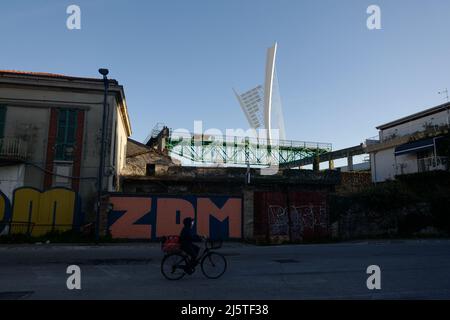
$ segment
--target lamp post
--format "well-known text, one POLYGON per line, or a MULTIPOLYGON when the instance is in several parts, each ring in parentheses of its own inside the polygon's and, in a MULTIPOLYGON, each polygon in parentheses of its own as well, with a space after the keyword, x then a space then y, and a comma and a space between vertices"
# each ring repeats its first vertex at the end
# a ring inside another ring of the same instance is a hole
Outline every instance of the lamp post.
POLYGON ((99 69, 99 73, 103 76, 104 86, 104 98, 103 105, 102 126, 100 152, 100 158, 97 183, 98 184, 97 201, 96 223, 96 227, 95 234, 98 243, 100 234, 100 224, 101 202, 103 190, 103 182, 105 155, 104 155, 106 132, 106 122, 107 98, 108 94, 109 84, 107 76, 109 73, 109 69, 99 69))

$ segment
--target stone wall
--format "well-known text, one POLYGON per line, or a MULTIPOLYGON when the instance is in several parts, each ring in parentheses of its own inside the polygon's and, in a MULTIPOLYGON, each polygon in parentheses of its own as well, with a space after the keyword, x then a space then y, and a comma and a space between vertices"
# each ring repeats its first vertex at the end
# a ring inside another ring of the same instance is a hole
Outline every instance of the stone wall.
POLYGON ((337 194, 346 194, 360 192, 372 186, 373 184, 371 178, 371 172, 340 172, 340 183, 336 185, 335 190, 337 194))

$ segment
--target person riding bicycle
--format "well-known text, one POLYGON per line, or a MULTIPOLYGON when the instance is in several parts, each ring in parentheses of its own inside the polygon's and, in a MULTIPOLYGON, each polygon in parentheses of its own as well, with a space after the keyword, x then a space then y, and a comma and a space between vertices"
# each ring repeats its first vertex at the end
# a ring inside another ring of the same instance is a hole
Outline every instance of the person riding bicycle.
POLYGON ((186 253, 190 258, 190 263, 188 266, 189 269, 192 269, 194 265, 200 250, 200 248, 192 242, 198 242, 203 239, 197 235, 195 235, 193 231, 194 219, 188 217, 183 220, 183 224, 184 226, 180 234, 180 249, 186 253))

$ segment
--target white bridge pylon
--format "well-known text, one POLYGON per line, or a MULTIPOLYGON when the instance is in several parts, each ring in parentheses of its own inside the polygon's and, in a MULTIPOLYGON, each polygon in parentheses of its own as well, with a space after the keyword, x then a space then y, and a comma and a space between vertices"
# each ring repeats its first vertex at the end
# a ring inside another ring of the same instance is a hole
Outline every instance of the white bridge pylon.
POLYGON ((267 131, 267 139, 271 145, 272 140, 286 140, 285 126, 277 75, 276 71, 277 43, 268 49, 267 54, 265 76, 265 82, 264 87, 260 85, 242 94, 233 89, 237 99, 246 117, 251 128, 257 129, 264 127, 267 131), (278 132, 277 137, 274 137, 273 132, 278 132))

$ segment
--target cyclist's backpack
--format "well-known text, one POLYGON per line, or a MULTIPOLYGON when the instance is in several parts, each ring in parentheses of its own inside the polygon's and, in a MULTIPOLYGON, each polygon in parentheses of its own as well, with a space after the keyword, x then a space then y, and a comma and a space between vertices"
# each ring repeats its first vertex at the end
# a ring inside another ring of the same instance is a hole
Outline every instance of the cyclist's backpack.
POLYGON ((180 241, 180 237, 178 236, 168 236, 164 242, 162 248, 163 252, 168 253, 180 251, 180 245, 181 247, 180 241))

